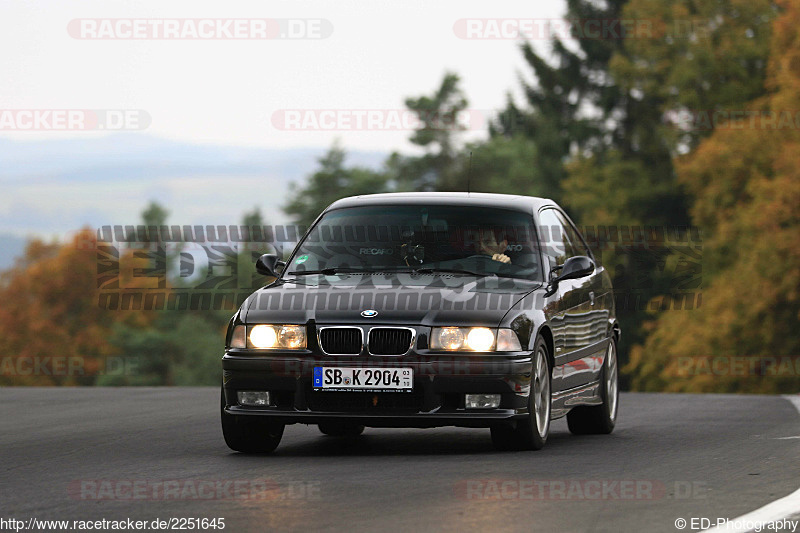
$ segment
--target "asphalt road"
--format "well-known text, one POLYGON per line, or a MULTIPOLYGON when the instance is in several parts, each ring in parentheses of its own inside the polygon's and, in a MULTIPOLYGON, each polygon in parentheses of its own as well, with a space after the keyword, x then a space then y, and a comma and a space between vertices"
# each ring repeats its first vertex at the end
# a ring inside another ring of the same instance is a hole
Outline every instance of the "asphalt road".
POLYGON ((538 452, 495 452, 487 429, 368 429, 361 438, 346 440, 322 436, 315 426, 290 425, 277 452, 268 456, 245 456, 227 450, 219 426, 218 388, 126 388, 62 389, 4 388, 0 390, 0 518, 68 520, 202 518, 225 517, 226 531, 302 530, 407 531, 676 531, 676 518, 737 517, 793 492, 800 486, 800 437, 800 420, 794 406, 780 397, 711 395, 622 394, 617 429, 609 436, 571 436, 563 419, 555 422, 546 448, 538 452))

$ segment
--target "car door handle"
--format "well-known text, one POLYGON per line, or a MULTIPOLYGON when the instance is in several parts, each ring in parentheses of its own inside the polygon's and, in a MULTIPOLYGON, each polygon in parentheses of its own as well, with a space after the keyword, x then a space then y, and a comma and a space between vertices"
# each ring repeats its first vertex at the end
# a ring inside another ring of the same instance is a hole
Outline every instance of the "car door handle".
POLYGON ((589 293, 590 301, 590 305, 593 306, 594 306, 595 302, 595 295, 593 291, 590 291, 589 293))

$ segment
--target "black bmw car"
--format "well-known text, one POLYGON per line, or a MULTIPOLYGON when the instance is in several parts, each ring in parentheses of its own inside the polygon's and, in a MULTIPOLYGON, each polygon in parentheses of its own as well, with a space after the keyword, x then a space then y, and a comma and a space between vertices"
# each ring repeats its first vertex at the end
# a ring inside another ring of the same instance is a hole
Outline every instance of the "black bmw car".
POLYGON ((451 426, 490 428, 493 443, 500 449, 541 449, 548 437, 551 420, 566 416, 572 433, 611 433, 617 417, 618 379, 616 347, 619 337, 610 278, 563 209, 550 200, 522 196, 466 193, 392 193, 345 198, 332 204, 321 214, 284 263, 275 255, 263 255, 256 264, 259 272, 276 280, 251 295, 232 318, 227 333, 221 399, 222 428, 227 446, 240 452, 270 452, 277 447, 287 424, 315 424, 328 436, 357 436, 367 427, 424 427, 451 426))

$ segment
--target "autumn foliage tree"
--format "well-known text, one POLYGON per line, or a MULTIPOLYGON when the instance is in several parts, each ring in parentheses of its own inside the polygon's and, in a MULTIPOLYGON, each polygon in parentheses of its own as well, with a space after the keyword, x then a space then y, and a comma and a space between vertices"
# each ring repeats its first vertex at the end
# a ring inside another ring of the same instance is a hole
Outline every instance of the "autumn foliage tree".
POLYGON ((800 227, 800 124, 795 120, 800 106, 800 4, 785 1, 782 13, 774 22, 766 87, 769 95, 751 101, 741 122, 730 122, 701 143, 696 151, 678 160, 678 177, 695 198, 692 213, 695 223, 705 228, 703 307, 691 312, 671 311, 662 313, 650 324, 647 342, 634 348, 627 370, 636 389, 711 392, 796 392, 800 386, 800 227), (717 367, 707 364, 716 357, 717 367), (737 367, 737 358, 745 360, 737 367))
MULTIPOLYGON (((147 308, 140 305, 107 306, 109 292, 121 301, 141 302, 142 293, 162 292, 162 303, 176 290, 192 291, 191 287, 179 287, 172 278, 165 289, 151 292, 153 280, 131 275, 136 270, 154 270, 152 256, 143 247, 158 248, 159 242, 136 243, 135 247, 99 242, 91 230, 85 229, 63 244, 33 240, 15 266, 0 275, 0 385, 211 385, 219 383, 219 359, 224 346, 224 331, 235 306, 218 309, 147 308)), ((143 214, 145 222, 163 223, 167 214, 159 205, 152 204, 143 214), (157 218, 148 220, 148 213, 157 218)))
POLYGON ((24 254, 13 268, 0 275, 0 383, 8 385, 70 385, 93 384, 97 376, 105 367, 105 359, 115 351, 108 339, 114 317, 98 306, 97 267, 94 249, 95 237, 89 229, 77 233, 72 240, 63 245, 45 243, 40 240, 31 240, 24 254))

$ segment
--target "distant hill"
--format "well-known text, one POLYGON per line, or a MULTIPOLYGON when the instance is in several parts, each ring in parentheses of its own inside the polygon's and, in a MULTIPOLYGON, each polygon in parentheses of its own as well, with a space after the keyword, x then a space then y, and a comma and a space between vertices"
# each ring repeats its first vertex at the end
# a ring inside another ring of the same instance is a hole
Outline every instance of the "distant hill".
MULTIPOLYGON (((61 140, 20 141, 0 138, 0 235, 9 239, 1 241, 0 269, 9 266, 13 257, 21 251, 20 238, 32 234, 47 237, 64 236, 84 226, 96 227, 109 224, 137 224, 142 210, 150 200, 157 200, 170 210, 169 222, 175 224, 238 224, 244 212, 259 205, 268 223, 286 223, 286 217, 281 211, 290 181, 298 182, 317 169, 317 161, 328 148, 269 149, 235 146, 193 144, 167 140, 138 133, 122 133, 105 137, 61 140)), ((348 152, 347 164, 379 168, 387 154, 380 152, 348 152)))
MULTIPOLYGON (((182 143, 136 133, 122 133, 100 138, 32 141, 19 141, 0 138, 0 179, 13 181, 31 179, 42 181, 73 179, 86 181, 175 175, 188 172, 209 174, 223 172, 229 175, 272 174, 291 179, 299 179, 316 168, 316 161, 327 149, 323 148, 268 149, 247 147, 182 143)), ((381 152, 364 152, 348 152, 348 164, 378 167, 387 155, 381 152)))

